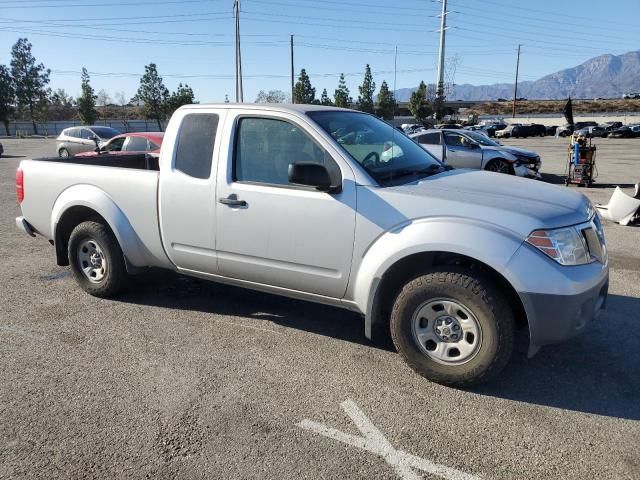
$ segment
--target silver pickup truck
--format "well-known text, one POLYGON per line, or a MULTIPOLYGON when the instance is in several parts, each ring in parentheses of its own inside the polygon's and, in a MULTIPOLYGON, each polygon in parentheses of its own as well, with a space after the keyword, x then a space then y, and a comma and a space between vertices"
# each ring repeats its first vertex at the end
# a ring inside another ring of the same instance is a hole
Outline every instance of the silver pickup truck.
POLYGON ((439 383, 461 386, 482 382, 499 372, 510 359, 516 327, 528 328, 531 355, 542 345, 565 340, 580 332, 605 306, 608 284, 608 262, 602 226, 590 202, 576 191, 486 171, 455 170, 444 165, 408 137, 371 115, 348 110, 308 105, 221 105, 182 106, 170 120, 159 157, 135 155, 112 158, 50 158, 22 161, 17 172, 17 193, 23 214, 15 222, 26 234, 44 236, 54 247, 58 265, 69 265, 79 285, 93 296, 112 297, 126 286, 128 276, 149 267, 168 268, 187 275, 350 309, 363 315, 366 338, 390 335, 399 353, 419 374, 439 383))

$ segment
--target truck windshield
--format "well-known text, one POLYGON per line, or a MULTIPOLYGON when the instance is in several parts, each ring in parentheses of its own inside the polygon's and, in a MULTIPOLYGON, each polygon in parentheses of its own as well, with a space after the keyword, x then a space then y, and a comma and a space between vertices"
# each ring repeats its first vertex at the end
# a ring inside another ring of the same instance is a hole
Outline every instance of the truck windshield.
POLYGON ((355 112, 333 111, 332 110, 308 112, 308 116, 314 120, 319 126, 334 138, 341 147, 373 177, 378 181, 382 182, 396 178, 414 176, 424 176, 444 171, 445 167, 434 157, 412 140, 390 125, 371 115, 355 112))

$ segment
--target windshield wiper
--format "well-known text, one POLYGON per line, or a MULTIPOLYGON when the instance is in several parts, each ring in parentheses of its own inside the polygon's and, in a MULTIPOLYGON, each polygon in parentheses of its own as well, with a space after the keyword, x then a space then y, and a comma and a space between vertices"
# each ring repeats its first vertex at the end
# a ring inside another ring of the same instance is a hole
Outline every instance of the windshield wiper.
POLYGON ((445 165, 433 164, 425 168, 419 169, 402 169, 386 173, 386 174, 377 176, 377 179, 381 181, 389 180, 406 176, 415 175, 427 176, 431 175, 436 174, 449 169, 445 165))

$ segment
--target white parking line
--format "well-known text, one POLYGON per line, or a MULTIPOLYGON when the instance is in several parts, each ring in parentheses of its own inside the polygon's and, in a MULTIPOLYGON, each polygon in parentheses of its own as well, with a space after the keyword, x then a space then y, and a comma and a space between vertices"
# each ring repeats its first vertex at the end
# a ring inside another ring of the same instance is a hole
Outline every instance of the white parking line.
POLYGON ((338 441, 370 452, 383 458, 394 470, 399 477, 404 480, 418 480, 423 478, 414 470, 418 470, 450 480, 480 480, 480 477, 468 474, 458 470, 435 463, 400 450, 396 450, 352 400, 346 400, 340 405, 364 436, 360 437, 337 430, 307 419, 295 424, 299 427, 338 441))

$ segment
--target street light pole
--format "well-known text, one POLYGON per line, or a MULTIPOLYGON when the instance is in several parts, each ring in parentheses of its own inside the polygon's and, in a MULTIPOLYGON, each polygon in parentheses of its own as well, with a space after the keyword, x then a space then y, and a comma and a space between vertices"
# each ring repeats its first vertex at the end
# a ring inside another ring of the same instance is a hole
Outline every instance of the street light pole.
POLYGON ((517 54, 516 73, 515 77, 514 94, 513 102, 512 117, 515 118, 516 114, 517 93, 518 81, 519 70, 519 66, 520 52, 521 46, 520 44, 518 45, 517 54))
POLYGON ((242 103, 243 101, 242 69, 241 58, 240 29, 240 18, 239 14, 240 10, 239 0, 234 0, 234 8, 233 6, 235 21, 236 52, 236 102, 242 103))
POLYGON ((294 37, 293 33, 290 37, 290 45, 291 67, 291 103, 295 103, 294 92, 294 37))
POLYGON ((437 73, 436 99, 437 111, 437 115, 439 116, 441 108, 444 102, 444 77, 445 55, 445 38, 446 26, 447 4, 447 0, 442 0, 441 24, 440 29, 439 58, 437 73))

